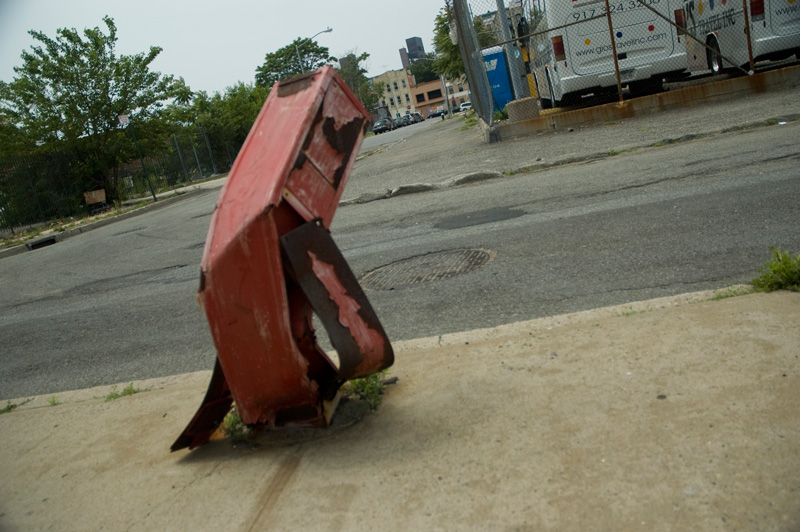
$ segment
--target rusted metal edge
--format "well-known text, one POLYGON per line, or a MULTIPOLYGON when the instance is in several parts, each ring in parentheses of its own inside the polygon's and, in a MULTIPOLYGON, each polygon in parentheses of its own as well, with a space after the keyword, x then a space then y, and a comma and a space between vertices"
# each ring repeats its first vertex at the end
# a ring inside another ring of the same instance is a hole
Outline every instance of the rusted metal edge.
POLYGON ((376 314, 346 261, 327 230, 317 222, 311 221, 281 236, 281 245, 287 269, 302 289, 326 330, 340 359, 339 374, 343 380, 366 376, 391 366, 394 360, 393 352, 388 338, 376 314))

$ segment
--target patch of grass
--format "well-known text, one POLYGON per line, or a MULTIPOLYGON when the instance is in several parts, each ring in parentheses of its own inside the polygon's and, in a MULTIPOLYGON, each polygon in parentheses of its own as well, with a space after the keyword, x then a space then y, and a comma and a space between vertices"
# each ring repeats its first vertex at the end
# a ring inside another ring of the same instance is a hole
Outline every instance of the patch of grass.
POLYGON ((105 402, 108 402, 117 399, 121 397, 133 395, 142 391, 147 391, 138 388, 134 388, 133 383, 132 383, 127 386, 120 392, 117 392, 116 384, 112 389, 112 390, 105 398, 105 402))
POLYGON ((19 404, 14 404, 8 399, 7 404, 4 408, 0 409, 0 414, 8 413, 21 406, 33 401, 33 398, 30 398, 23 401, 19 404))
POLYGON ((464 119, 464 125, 462 125, 459 129, 460 131, 464 131, 469 129, 474 126, 477 125, 477 120, 474 114, 473 114, 465 118, 464 119))
POLYGON ((231 410, 225 417, 222 424, 223 433, 235 443, 241 442, 245 441, 251 437, 252 433, 249 427, 243 423, 237 409, 235 403, 231 410))
POLYGON ((507 107, 504 107, 503 109, 494 113, 493 118, 495 121, 508 120, 509 116, 508 114, 507 107))
POLYGON ((716 301, 729 298, 738 296, 747 295, 753 292, 753 290, 747 287, 732 287, 722 290, 715 291, 714 296, 712 300, 716 301))
POLYGON ((769 292, 782 289, 798 292, 800 292, 800 254, 792 255, 776 247, 769 247, 773 255, 772 257, 759 272, 760 275, 752 280, 751 283, 755 290, 761 292, 769 292))
POLYGON ((50 397, 48 401, 51 406, 55 406, 58 404, 59 404, 57 397, 54 395, 50 397))
POLYGON ((620 154, 623 153, 615 150, 610 150, 608 153, 609 156, 615 156, 620 154))
POLYGON ((2 240, 2 247, 10 247, 22 244, 29 240, 33 239, 40 235, 44 231, 44 227, 40 227, 19 231, 9 236, 4 236, 2 240))
POLYGON ((625 312, 621 314, 622 316, 629 317, 638 314, 649 312, 649 310, 633 310, 633 306, 629 306, 629 311, 625 312))
POLYGON ((375 411, 382 401, 383 390, 385 385, 384 380, 387 371, 383 371, 363 378, 354 379, 347 382, 343 389, 345 395, 355 396, 367 403, 371 411, 375 411))

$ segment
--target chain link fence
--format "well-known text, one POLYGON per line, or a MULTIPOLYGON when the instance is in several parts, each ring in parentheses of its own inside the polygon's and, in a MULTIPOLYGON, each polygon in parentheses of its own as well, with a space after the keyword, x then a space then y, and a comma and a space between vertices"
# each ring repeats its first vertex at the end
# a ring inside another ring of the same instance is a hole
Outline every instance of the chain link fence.
POLYGON ((752 74, 758 61, 784 59, 800 53, 800 5, 793 0, 454 0, 450 23, 457 27, 458 42, 473 91, 473 102, 478 113, 488 125, 499 119, 521 120, 533 118, 552 109, 606 102, 662 92, 666 84, 701 74, 720 74, 725 71, 752 74))
MULTIPOLYGON (((78 162, 72 155, 59 152, 0 158, 0 233, 10 232, 46 221, 88 215, 97 209, 90 191, 80 189, 73 172, 78 162)), ((214 137, 201 130, 196 133, 175 135, 144 156, 120 166, 110 182, 116 189, 113 196, 120 201, 151 198, 154 194, 227 172, 231 167, 240 147, 240 143, 214 137)), ((103 191, 102 198, 111 197, 111 191, 103 191)))

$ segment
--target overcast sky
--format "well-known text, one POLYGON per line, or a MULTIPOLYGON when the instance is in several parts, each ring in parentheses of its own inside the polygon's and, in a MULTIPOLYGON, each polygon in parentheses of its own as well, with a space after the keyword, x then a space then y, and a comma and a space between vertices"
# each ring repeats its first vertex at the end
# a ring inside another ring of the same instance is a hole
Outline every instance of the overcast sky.
POLYGON ((164 49, 151 66, 153 70, 183 78, 193 90, 220 91, 240 81, 254 83, 255 68, 264 63, 264 55, 289 44, 297 37, 307 38, 328 27, 333 29, 332 33, 321 34, 315 40, 337 57, 353 50, 370 54, 367 64, 369 77, 402 67, 398 50, 405 46, 405 38, 417 36, 422 38, 426 53, 433 51, 432 37, 435 16, 444 5, 444 0, 307 0, 301 1, 254 0, 196 1, 158 0, 0 0, 0 79, 8 82, 14 78, 13 66, 21 66, 20 53, 35 43, 27 30, 38 30, 54 38, 57 29, 66 27, 81 30, 98 26, 106 32, 102 17, 107 14, 113 18, 117 26, 117 54, 133 54, 148 51, 150 46, 159 46, 164 49))

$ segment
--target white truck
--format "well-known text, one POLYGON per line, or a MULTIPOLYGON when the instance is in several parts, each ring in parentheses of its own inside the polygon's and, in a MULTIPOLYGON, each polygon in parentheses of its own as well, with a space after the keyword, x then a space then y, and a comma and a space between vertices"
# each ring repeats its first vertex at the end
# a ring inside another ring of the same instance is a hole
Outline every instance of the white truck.
POLYGON ((749 72, 750 55, 746 34, 746 20, 749 19, 751 38, 752 56, 755 62, 766 60, 781 60, 800 53, 800 0, 684 0, 683 8, 686 30, 706 44, 708 48, 688 37, 686 45, 692 71, 709 69, 715 74, 734 67, 740 67, 749 72))
MULTIPOLYGON (((536 7, 540 20, 533 30, 536 34, 530 41, 529 48, 531 70, 534 74, 536 87, 544 107, 567 105, 584 94, 616 91, 617 79, 604 0, 536 0, 536 7)), ((682 14, 681 0, 610 0, 609 7, 622 86, 628 85, 632 95, 659 92, 663 87, 663 79, 684 74, 688 68, 685 44, 676 27, 670 23, 682 14), (667 19, 661 18, 653 9, 667 19)))

